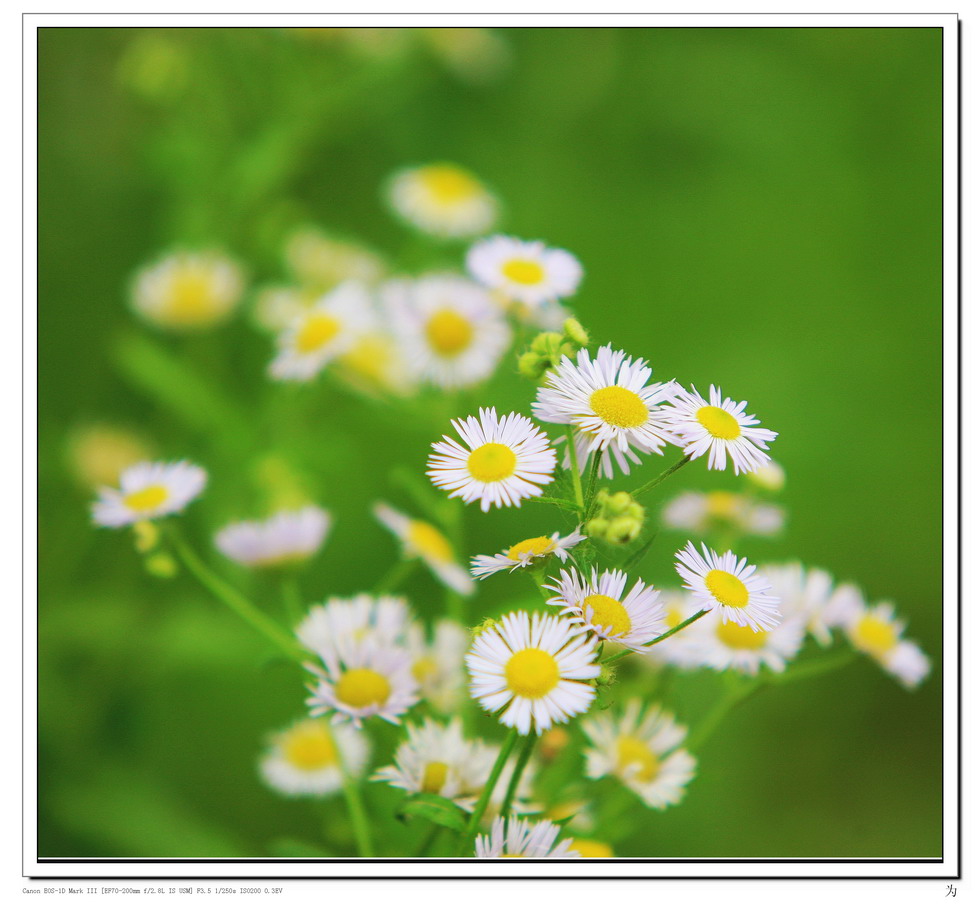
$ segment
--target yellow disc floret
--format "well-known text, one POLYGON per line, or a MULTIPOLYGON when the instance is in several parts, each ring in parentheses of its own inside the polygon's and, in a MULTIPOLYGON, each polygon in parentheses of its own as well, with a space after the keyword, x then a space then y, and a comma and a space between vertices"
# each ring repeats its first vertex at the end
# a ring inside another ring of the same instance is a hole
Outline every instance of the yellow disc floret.
POLYGON ((472 341, 474 332, 471 322, 457 312, 449 309, 444 309, 435 313, 428 321, 425 328, 426 337, 431 347, 439 354, 446 357, 452 357, 458 355, 469 347, 472 341))
POLYGON ((284 758, 291 766, 303 770, 318 770, 337 763, 337 751, 328 729, 323 723, 313 720, 302 722, 283 736, 281 746, 284 758))
POLYGON ((864 651, 879 656, 886 654, 895 647, 898 641, 898 633, 893 624, 879 616, 869 614, 863 616, 858 622, 852 632, 852 638, 855 646, 864 651))
POLYGON ((335 688, 335 693, 338 700, 351 707, 358 708, 363 708, 375 705, 382 706, 388 699, 391 692, 391 687, 387 678, 374 670, 365 668, 355 668, 344 673, 335 688))
POLYGON ((747 605, 749 601, 749 592, 744 583, 734 575, 723 570, 713 569, 707 573, 704 580, 708 591, 712 594, 719 603, 728 606, 741 608, 747 605))
POLYGON ((191 270, 176 274, 172 282, 165 316, 168 321, 180 325, 205 325, 221 313, 221 306, 216 297, 212 287, 212 281, 209 274, 191 270))
POLYGON ((591 394, 589 402, 592 411, 607 424, 622 428, 636 428, 646 423, 650 414, 646 405, 638 394, 624 387, 618 386, 611 386, 596 390, 591 394))
POLYGON ((734 649, 751 650, 759 649, 765 646, 769 633, 765 631, 755 631, 749 626, 741 626, 734 622, 722 622, 717 626, 716 633, 718 638, 727 646, 734 649))
POLYGON ((449 542, 441 532, 429 523, 414 519, 409 525, 406 540, 407 545, 421 557, 439 562, 452 562, 454 558, 453 550, 449 542))
POLYGON ((447 764, 442 762, 431 762, 426 764, 423 774, 421 785, 421 791, 432 794, 438 794, 445 784, 449 769, 447 764))
POLYGON ((617 741, 617 770, 621 775, 638 780, 645 783, 650 782, 659 774, 660 765, 658 759, 647 742, 633 736, 621 736, 617 741))
POLYGON ((479 194, 481 189, 479 182, 463 170, 449 165, 435 165, 420 169, 419 174, 425 186, 437 202, 449 204, 467 200, 479 194))
POLYGON ((339 333, 341 326, 337 318, 321 313, 316 313, 307 317, 295 338, 295 346, 297 351, 302 354, 309 354, 317 351, 330 341, 339 333))
POLYGON ((696 416, 699 423, 715 438, 726 440, 733 440, 741 436, 741 428, 735 417, 720 407, 708 405, 698 409, 696 416))
POLYGON ((709 517, 720 519, 731 519, 736 515, 739 499, 736 494, 726 491, 711 491, 706 496, 706 504, 709 517))
POLYGON ((426 655, 421 657, 413 663, 411 670, 413 677, 421 684, 434 677, 438 672, 438 663, 435 657, 430 655, 426 655))
POLYGON ((508 688, 517 696, 535 699, 545 696, 557 686, 560 675, 557 662, 553 656, 545 651, 537 648, 526 648, 512 655, 505 665, 505 676, 508 688))
POLYGON ((536 261, 525 259, 511 259, 504 263, 501 270, 504 277, 511 282, 527 286, 536 285, 543 281, 545 274, 543 267, 536 261))
POLYGON ((503 480, 513 475, 516 468, 517 458, 513 451, 506 445, 499 443, 492 442, 484 444, 471 452, 467 462, 468 470, 473 478, 484 483, 490 483, 503 480))
POLYGON ((577 851, 584 858, 611 858, 615 856, 612 848, 608 844, 594 840, 580 839, 574 839, 569 851, 577 851))
POLYGON ((534 557, 539 557, 551 552, 553 547, 553 543, 550 538, 544 536, 540 536, 524 540, 514 545, 508 550, 507 557, 517 562, 522 555, 529 554, 534 557))
POLYGON ((593 614, 591 620, 593 625, 604 627, 610 627, 610 634, 616 636, 626 635, 631 630, 631 620, 624 606, 618 601, 606 595, 600 594, 594 594, 586 597, 582 605, 584 614, 590 606, 593 614))
POLYGON ((140 490, 127 494, 123 501, 129 509, 140 512, 149 512, 164 504, 169 497, 169 490, 164 485, 150 485, 140 490))

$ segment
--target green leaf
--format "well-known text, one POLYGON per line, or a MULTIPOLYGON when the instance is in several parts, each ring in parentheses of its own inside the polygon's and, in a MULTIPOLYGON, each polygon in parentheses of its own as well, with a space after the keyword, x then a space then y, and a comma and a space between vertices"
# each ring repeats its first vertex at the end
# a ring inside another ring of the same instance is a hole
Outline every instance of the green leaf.
POLYGON ((420 793, 409 798, 402 807, 398 813, 400 819, 411 816, 420 817, 438 825, 461 833, 465 830, 468 816, 466 812, 450 800, 437 795, 426 793, 420 793))

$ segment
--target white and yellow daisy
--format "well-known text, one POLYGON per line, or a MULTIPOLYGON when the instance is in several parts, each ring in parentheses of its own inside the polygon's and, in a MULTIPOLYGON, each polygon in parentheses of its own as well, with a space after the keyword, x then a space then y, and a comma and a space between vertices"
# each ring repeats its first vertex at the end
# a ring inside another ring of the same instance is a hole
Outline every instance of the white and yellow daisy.
POLYGON ((406 601, 401 597, 383 596, 376 597, 365 593, 349 598, 330 598, 323 604, 312 607, 296 629, 296 637, 305 648, 322 656, 323 651, 334 649, 338 643, 359 642, 365 640, 370 640, 383 646, 404 644, 412 620, 406 601))
POLYGON ((798 616, 786 617, 774 629, 756 631, 751 627, 724 620, 717 609, 693 623, 689 630, 692 638, 700 643, 703 664, 720 671, 729 670, 755 676, 763 664, 775 672, 784 672, 787 663, 795 657, 802 646, 806 629, 803 619, 798 616))
POLYGON ((854 648, 868 655, 878 662, 881 667, 894 676, 908 689, 917 688, 930 672, 930 661, 916 644, 903 638, 905 623, 896 617, 893 603, 880 602, 874 605, 856 608, 848 614, 843 625, 845 634, 854 648))
POLYGON ((202 492, 207 482, 207 475, 204 469, 185 461, 171 462, 140 462, 124 470, 119 479, 119 489, 100 487, 99 498, 92 506, 92 518, 96 524, 107 527, 119 527, 146 520, 151 520, 179 512, 202 492))
POLYGON ((376 518, 398 538, 402 545, 404 558, 420 558, 437 578, 448 587, 468 597, 475 591, 474 582, 464 567, 459 565, 452 545, 442 532, 432 524, 423 520, 413 519, 380 501, 374 505, 373 512, 376 518))
POLYGON ((284 252, 287 268, 302 286, 325 291, 349 280, 370 284, 379 281, 384 274, 385 267, 382 258, 374 252, 356 243, 327 236, 315 227, 307 226, 296 230, 287 237, 284 252))
POLYGON ((555 532, 550 536, 541 536, 525 539, 494 555, 476 555, 471 562, 471 572, 476 578, 483 579, 499 571, 512 571, 516 569, 541 564, 554 554, 560 562, 565 562, 569 555, 567 551, 585 539, 585 535, 580 533, 578 526, 568 535, 561 537, 559 532, 555 532))
POLYGON ((602 639, 612 641, 635 651, 643 651, 645 645, 666 630, 663 605, 658 601, 659 592, 638 579, 629 592, 625 593, 627 578, 626 572, 615 570, 599 572, 594 567, 589 578, 580 575, 576 569, 562 570, 557 581, 544 587, 558 595, 547 600, 549 604, 562 607, 561 613, 602 639))
POLYGON ((426 793, 454 799, 465 796, 472 781, 472 756, 473 744, 464 739, 460 719, 455 718, 445 724, 427 719, 420 725, 406 724, 408 738, 399 745, 394 755, 394 763, 377 770, 372 780, 386 782, 411 794, 426 793))
POLYGON ((595 780, 607 775, 617 777, 650 807, 660 809, 679 803, 688 784, 695 774, 696 759, 680 746, 686 735, 686 729, 675 723, 672 716, 654 705, 645 710, 638 699, 631 699, 626 704, 621 716, 617 717, 607 710, 583 721, 582 727, 592 746, 585 751, 587 776, 595 780))
POLYGON ((569 620, 553 616, 520 611, 508 614, 476 637, 465 660, 471 677, 470 692, 484 710, 493 713, 500 711, 499 719, 502 724, 517 728, 520 734, 527 735, 533 730, 539 735, 554 723, 566 722, 570 717, 587 710, 595 696, 595 687, 586 683, 600 674, 595 639, 569 620))
POLYGON ((747 472, 746 477, 751 483, 764 490, 771 492, 778 492, 784 488, 786 477, 784 468, 774 461, 770 460, 753 471, 747 472))
POLYGON ((255 324, 264 331, 277 334, 288 328, 312 307, 321 296, 320 292, 289 285, 266 285, 256 291, 250 314, 255 324))
MULTIPOLYGON (((623 475, 630 475, 631 465, 641 464, 642 460, 629 445, 624 450, 615 444, 611 444, 604 449, 596 452, 600 457, 599 474, 607 479, 612 480, 616 475, 614 464, 623 475)), ((580 473, 585 474, 591 467, 589 457, 592 453, 593 436, 581 431, 575 431, 574 436, 576 459, 580 473)), ((563 446, 562 468, 568 471, 571 467, 570 451, 567 446, 563 446)), ((556 446, 566 443, 567 438, 563 436, 556 439, 556 446)))
MULTIPOLYGON (((672 400, 677 390, 675 382, 647 384, 652 372, 644 360, 627 358, 624 351, 615 351, 609 345, 599 348, 593 361, 587 349, 579 350, 576 363, 564 356, 557 369, 550 371, 545 383, 539 390, 532 409, 538 419, 549 423, 572 424, 589 439, 588 452, 612 447, 624 453, 631 448, 648 453, 662 453, 665 444, 677 442, 665 423, 661 403, 672 400)), ((617 463, 623 468, 624 458, 617 455, 617 463)), ((603 464, 611 472, 611 463, 603 464)))
POLYGON ((375 395, 379 390, 386 394, 405 396, 413 395, 419 387, 416 375, 410 371, 399 338, 379 322, 358 334, 353 343, 336 361, 342 375, 359 390, 375 395))
POLYGON ((328 363, 349 350, 359 335, 371 327, 372 299, 363 285, 349 281, 336 288, 300 314, 280 335, 278 341, 279 352, 269 366, 269 373, 274 379, 288 381, 308 381, 317 375, 328 363))
POLYGON ((560 826, 549 821, 531 821, 521 818, 498 818, 493 821, 489 835, 479 835, 475 841, 475 857, 479 859, 514 858, 547 859, 572 859, 581 857, 580 852, 571 850, 572 840, 566 839, 555 845, 560 826))
POLYGON ((324 541, 330 526, 330 518, 327 512, 317 506, 311 505, 295 511, 281 511, 262 521, 248 521, 229 524, 215 535, 215 545, 227 557, 243 565, 255 568, 271 568, 300 563, 312 557, 320 548, 324 541))
POLYGON ((491 229, 498 215, 498 202, 483 184, 470 172, 454 164, 438 163, 402 170, 394 174, 386 186, 387 199, 395 213, 408 224, 431 235, 448 238, 465 238, 483 234, 491 229))
POLYGON ((596 840, 575 837, 572 841, 570 852, 577 852, 583 858, 604 858, 609 859, 615 857, 612 847, 607 843, 596 840))
POLYGON ((297 722, 274 737, 260 763, 260 774, 270 787, 288 796, 323 797, 339 791, 342 786, 344 769, 355 778, 363 773, 369 754, 369 744, 365 734, 348 725, 331 727, 322 719, 307 718, 297 722))
POLYGON ((132 308, 143 318, 156 326, 177 330, 196 330, 208 328, 227 319, 238 305, 244 289, 244 276, 238 264, 219 253, 179 251, 167 256, 140 271, 134 279, 131 294, 132 308))
POLYGON ((676 398, 664 409, 667 425, 677 436, 686 455, 693 459, 708 454, 708 469, 724 470, 729 456, 736 474, 752 472, 771 459, 764 451, 778 435, 773 431, 752 426, 759 423, 755 417, 744 413, 746 402, 735 403, 732 399, 722 396, 720 389, 712 385, 709 391, 709 401, 705 400, 693 386, 690 392, 678 387, 676 398))
POLYGON ((466 263, 469 272, 479 283, 509 298, 532 308, 573 295, 577 290, 583 274, 581 265, 573 255, 563 249, 551 248, 539 241, 527 241, 507 236, 497 235, 477 242, 468 250, 466 263))
POLYGON ((469 632, 456 622, 449 619, 443 619, 436 622, 431 643, 427 640, 422 626, 416 622, 409 626, 406 643, 412 658, 412 672, 420 688, 420 696, 433 708, 443 713, 455 712, 462 699, 465 681, 463 659, 471 640, 469 632))
MULTIPOLYGON (((805 568, 799 561, 780 564, 769 564, 760 566, 759 570, 771 584, 771 591, 780 601, 780 610, 786 618, 801 618, 807 632, 822 646, 827 647, 832 641, 831 629, 840 622, 834 618, 830 605, 833 589, 833 577, 825 570, 814 568, 805 568)), ((845 585, 844 596, 837 600, 850 599, 845 585)), ((857 601, 862 602, 858 591, 857 601)))
POLYGON ((405 648, 379 643, 376 638, 368 637, 359 641, 337 639, 317 651, 326 669, 307 663, 307 667, 317 678, 316 684, 310 688, 311 695, 306 702, 313 717, 332 712, 333 723, 350 721, 359 729, 365 719, 376 716, 397 725, 401 716, 418 701, 418 684, 412 673, 411 655, 405 648))
POLYGON ((557 457, 546 435, 524 416, 514 413, 498 418, 494 408, 481 409, 479 420, 472 416, 452 422, 466 446, 444 435, 443 440, 431 444, 436 453, 429 456, 427 474, 436 486, 449 491, 450 498, 461 497, 466 504, 480 499, 481 510, 485 512, 492 506, 520 506, 523 499, 541 495, 543 485, 551 484, 557 457))
POLYGON ((499 308, 484 289, 466 278, 452 274, 430 274, 411 281, 393 281, 385 286, 385 295, 409 369, 417 379, 444 388, 471 387, 491 376, 511 342, 512 333, 499 308))
POLYGON ((768 536, 778 533, 784 525, 784 513, 781 507, 755 501, 749 497, 727 491, 713 491, 706 493, 689 491, 680 494, 668 503, 663 512, 663 521, 666 526, 674 529, 706 534, 712 532, 732 532, 768 536))
POLYGON ((689 540, 687 546, 675 554, 678 561, 674 567, 699 604, 706 609, 720 609, 722 618, 757 630, 771 630, 780 622, 779 599, 768 594, 770 586, 766 576, 756 573, 756 567, 748 564, 746 559, 739 560, 730 550, 720 555, 703 544, 701 554, 689 540))

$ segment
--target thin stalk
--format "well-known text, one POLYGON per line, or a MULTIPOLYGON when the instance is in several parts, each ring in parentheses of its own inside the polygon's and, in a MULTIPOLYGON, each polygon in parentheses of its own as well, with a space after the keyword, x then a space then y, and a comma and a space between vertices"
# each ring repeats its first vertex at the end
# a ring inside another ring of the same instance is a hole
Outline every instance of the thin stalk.
POLYGON ((533 732, 528 734, 519 755, 508 785, 500 812, 500 817, 507 819, 520 782, 521 777, 529 761, 538 736, 533 732))
POLYGON ((587 511, 583 517, 587 518, 590 516, 595 505, 596 487, 602 455, 602 451, 598 449, 592 452, 588 485, 587 498, 588 500, 587 511))
POLYGON ((763 681, 757 678, 755 681, 740 684, 732 688, 723 696, 689 737, 686 746, 689 750, 694 751, 698 750, 716 729, 732 709, 762 687, 763 681))
POLYGON ((680 459, 680 460, 653 479, 632 492, 634 498, 643 494, 657 486, 686 464, 691 461, 690 457, 686 455, 680 459))
POLYGON ((768 674, 765 679, 767 684, 776 685, 788 684, 801 679, 807 679, 830 672, 848 665, 857 659, 857 654, 853 651, 848 651, 841 655, 799 665, 783 673, 776 673, 768 674))
POLYGON ((239 591, 215 573, 211 571, 183 539, 175 529, 169 534, 175 551, 187 570, 214 596, 263 635, 283 653, 295 661, 303 663, 306 657, 289 633, 264 613, 239 591))
POLYGON ((479 824, 485 812, 501 772, 517 741, 518 733, 517 728, 512 728, 505 739, 479 799, 471 815, 460 843, 457 849, 457 858, 471 853, 479 824))
MULTIPOLYGON (((645 645, 647 648, 668 638, 704 616, 709 610, 700 610, 700 611, 662 634, 645 645)), ((624 649, 604 660, 602 664, 608 664, 614 662, 627 656, 634 651, 628 649, 624 649)))
POLYGON ((566 430, 570 461, 570 466, 576 503, 583 518, 585 517, 585 507, 581 476, 579 467, 573 426, 569 425, 566 430))
POLYGON ((351 775, 343 759, 340 747, 328 722, 327 729, 333 742, 341 773, 343 794, 353 829, 359 857, 368 858, 373 857, 374 852, 369 823, 358 783, 351 775))
POLYGON ((373 588, 373 595, 387 594, 394 591, 408 578, 415 569, 419 561, 414 557, 410 559, 402 559, 396 562, 379 580, 373 588))
POLYGON ((303 619, 303 597, 296 574, 292 572, 287 572, 282 577, 281 588, 283 603, 287 619, 290 625, 295 627, 303 619))

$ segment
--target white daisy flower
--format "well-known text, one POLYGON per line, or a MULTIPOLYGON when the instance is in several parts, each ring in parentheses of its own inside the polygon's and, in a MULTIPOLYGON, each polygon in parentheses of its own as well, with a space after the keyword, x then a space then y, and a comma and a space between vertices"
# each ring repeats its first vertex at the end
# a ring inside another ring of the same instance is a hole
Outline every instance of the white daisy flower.
POLYGON ((702 543, 702 556, 689 541, 686 547, 675 554, 678 561, 675 567, 685 584, 704 609, 720 609, 723 620, 752 627, 756 631, 773 629, 779 622, 778 598, 767 594, 770 586, 765 576, 756 573, 756 567, 748 564, 746 559, 739 560, 731 551, 719 555, 702 543))
POLYGON ((449 588, 468 596, 475 592, 475 584, 465 568, 457 563, 455 551, 446 536, 429 522, 412 518, 379 501, 374 505, 373 512, 376 518, 398 538, 403 548, 403 555, 407 558, 419 557, 438 579, 449 588))
MULTIPOLYGON (((665 422, 661 403, 672 400, 677 390, 675 382, 647 384, 652 372, 644 360, 627 358, 624 351, 615 351, 608 345, 598 349, 594 361, 586 348, 578 352, 576 364, 565 356, 554 371, 549 372, 545 384, 538 389, 537 400, 531 406, 536 418, 549 423, 572 424, 589 438, 588 452, 612 447, 624 454, 615 458, 622 469, 626 453, 631 447, 642 452, 662 454, 664 445, 677 442, 665 422)), ((611 472, 611 463, 603 464, 611 472)))
MULTIPOLYGON (((637 661, 642 664, 666 664, 683 669, 696 669, 705 666, 703 645, 695 628, 705 617, 690 626, 644 650, 645 656, 637 661)), ((659 597, 664 609, 665 631, 675 628, 680 624, 698 613, 702 608, 691 594, 677 590, 663 590, 659 597)))
POLYGON ((305 648, 322 656, 324 651, 334 650, 338 644, 368 640, 383 646, 398 645, 404 643, 411 621, 408 607, 404 598, 388 596, 374 597, 365 593, 349 598, 330 598, 323 604, 312 607, 296 629, 296 637, 305 648))
POLYGON ((470 633, 456 622, 448 618, 435 623, 432 642, 427 641, 422 626, 414 622, 408 630, 406 643, 412 658, 412 673, 420 687, 420 696, 435 709, 443 713, 456 711, 462 699, 465 681, 463 659, 471 640, 470 633))
POLYGON ((427 719, 420 725, 407 724, 407 740, 401 743, 395 752, 393 764, 383 767, 374 774, 372 780, 386 782, 411 794, 425 793, 439 795, 452 800, 464 796, 472 782, 472 756, 474 744, 464 739, 460 719, 455 717, 446 725, 427 719))
POLYGON ((298 721, 272 739, 269 748, 260 763, 260 774, 270 787, 286 795, 319 797, 328 795, 341 789, 343 781, 343 768, 353 777, 362 775, 368 759, 369 747, 366 735, 347 725, 330 727, 323 719, 307 719, 298 721))
POLYGON ((883 669, 893 675, 906 687, 911 689, 917 687, 930 672, 930 661, 916 644, 903 638, 905 623, 896 617, 893 603, 881 602, 874 605, 853 610, 847 617, 843 627, 846 635, 853 647, 875 659, 883 669))
POLYGON ((251 310, 252 319, 259 328, 270 333, 279 333, 289 327, 310 309, 320 297, 320 293, 294 286, 282 285, 266 285, 257 290, 251 310))
POLYGON ((494 408, 480 409, 480 420, 472 416, 452 422, 466 446, 447 436, 431 445, 436 452, 429 457, 427 474, 435 485, 450 492, 450 498, 460 497, 467 503, 480 499, 481 510, 485 512, 492 506, 520 506, 522 499, 542 495, 541 485, 551 484, 556 461, 556 455, 546 435, 524 416, 513 412, 499 419, 494 408))
POLYGON ((561 827, 548 821, 535 822, 520 818, 503 819, 499 817, 494 820, 489 835, 479 835, 475 841, 475 857, 479 859, 514 858, 549 859, 569 859, 582 857, 579 852, 571 850, 572 840, 567 839, 555 845, 561 827))
POLYGON ((279 352, 269 366, 270 376, 277 380, 292 381, 310 381, 330 362, 351 348, 360 334, 370 329, 372 318, 372 299, 362 284, 347 282, 336 288, 299 315, 280 335, 278 341, 279 352))
POLYGON ((402 170, 393 175, 386 187, 387 199, 395 213, 408 224, 426 233, 445 238, 465 238, 485 233, 491 229, 498 215, 498 201, 474 175, 457 165, 446 163, 437 164, 402 170))
POLYGON ((689 491, 681 494, 669 502, 663 513, 664 524, 673 529, 705 534, 715 531, 731 531, 762 536, 768 536, 778 533, 784 525, 784 514, 781 507, 756 501, 748 497, 726 491, 715 491, 704 493, 689 491))
POLYGON ((755 630, 751 627, 724 620, 716 609, 691 625, 692 639, 700 642, 703 664, 720 671, 730 670, 756 676, 762 664, 775 672, 784 672, 787 663, 795 657, 801 648, 806 630, 804 620, 798 616, 784 618, 773 630, 755 630))
POLYGON ((783 489, 786 478, 784 468, 774 461, 770 460, 753 471, 748 472, 746 476, 749 481, 764 490, 771 492, 777 492, 783 489))
POLYGON ((539 564, 547 560, 552 555, 556 556, 560 562, 565 562, 569 555, 567 551, 585 539, 585 535, 580 533, 579 526, 566 536, 561 538, 560 532, 554 532, 550 537, 542 536, 525 539, 494 555, 476 555, 471 562, 471 572, 477 578, 483 579, 496 572, 513 570, 539 564))
POLYGON ((686 786, 695 775, 696 759, 679 746, 686 736, 686 729, 675 723, 671 715, 654 705, 644 710, 639 699, 631 699, 626 704, 621 716, 617 718, 608 710, 582 721, 582 727, 593 746, 585 750, 587 776, 596 779, 609 775, 617 777, 650 807, 660 809, 679 803, 684 794, 686 786))
POLYGON ((376 715, 393 724, 398 724, 401 716, 418 701, 418 684, 411 672, 411 655, 404 648, 379 644, 374 637, 358 641, 338 639, 318 652, 326 669, 307 663, 307 668, 317 676, 317 683, 310 688, 311 695, 306 702, 313 717, 332 712, 335 724, 350 721, 359 729, 364 720, 376 715))
POLYGON ((313 556, 321 548, 330 526, 330 518, 327 512, 316 506, 311 505, 296 511, 280 511, 264 521, 248 521, 229 524, 215 535, 215 546, 227 557, 243 565, 258 568, 277 567, 301 562, 313 556))
POLYGON ((708 469, 722 470, 726 467, 727 457, 731 458, 735 474, 752 472, 771 459, 764 451, 778 434, 770 430, 751 426, 759 423, 755 417, 744 413, 746 402, 736 403, 728 397, 722 398, 721 390, 712 385, 709 391, 710 402, 705 400, 693 386, 689 392, 679 387, 671 406, 664 409, 668 426, 678 437, 686 455, 691 458, 699 458, 708 452, 708 469))
POLYGON ((192 330, 208 328, 228 318, 239 303, 244 289, 244 278, 241 268, 233 261, 217 253, 177 251, 142 270, 135 277, 132 288, 131 303, 137 314, 154 325, 174 330, 192 330))
POLYGON ((382 258, 374 252, 356 243, 329 237, 315 227, 302 227, 286 238, 284 254, 287 267, 301 285, 325 291, 349 280, 365 283, 375 283, 383 276, 385 267, 382 258))
POLYGON ((519 734, 528 735, 533 730, 539 735, 553 724, 567 721, 570 717, 587 710, 595 696, 595 688, 585 682, 599 675, 596 641, 569 620, 539 613, 514 612, 502 617, 498 624, 486 629, 475 640, 465 660, 471 676, 470 693, 482 708, 492 713, 502 711, 499 717, 501 724, 518 728, 519 734))
POLYGON ((831 629, 836 621, 829 607, 833 589, 833 578, 827 571, 815 568, 805 568, 800 562, 792 562, 779 565, 771 564, 760 566, 759 571, 771 582, 771 592, 779 599, 781 611, 786 618, 801 618, 807 632, 822 646, 827 647, 832 641, 831 629))
POLYGON ((155 519, 181 511, 204 490, 208 477, 203 468, 184 461, 174 463, 154 462, 140 462, 125 469, 119 477, 119 489, 103 487, 99 491, 99 498, 92 506, 92 518, 96 524, 107 527, 120 527, 141 521, 155 519))
POLYGON ((565 250, 549 247, 539 241, 527 241, 507 236, 497 235, 477 242, 468 250, 466 263, 468 270, 479 283, 531 308, 575 294, 583 274, 581 265, 575 257, 565 250))
POLYGON ((615 642, 635 651, 645 651, 644 645, 666 630, 663 607, 658 601, 659 592, 637 580, 628 594, 625 593, 627 574, 617 570, 605 571, 600 575, 594 567, 590 578, 586 579, 574 569, 562 570, 556 583, 543 586, 558 595, 548 600, 549 604, 563 607, 561 614, 571 616, 571 621, 581 625, 600 638, 615 642))
POLYGON ((823 619, 827 629, 842 628, 867 608, 867 602, 863 593, 859 587, 852 583, 843 583, 836 586, 826 603, 823 619))
POLYGON ((432 274, 413 281, 394 281, 385 287, 386 300, 409 368, 417 379, 444 388, 458 388, 472 386, 491 376, 511 342, 512 333, 499 308, 484 289, 463 277, 450 274, 432 274))

